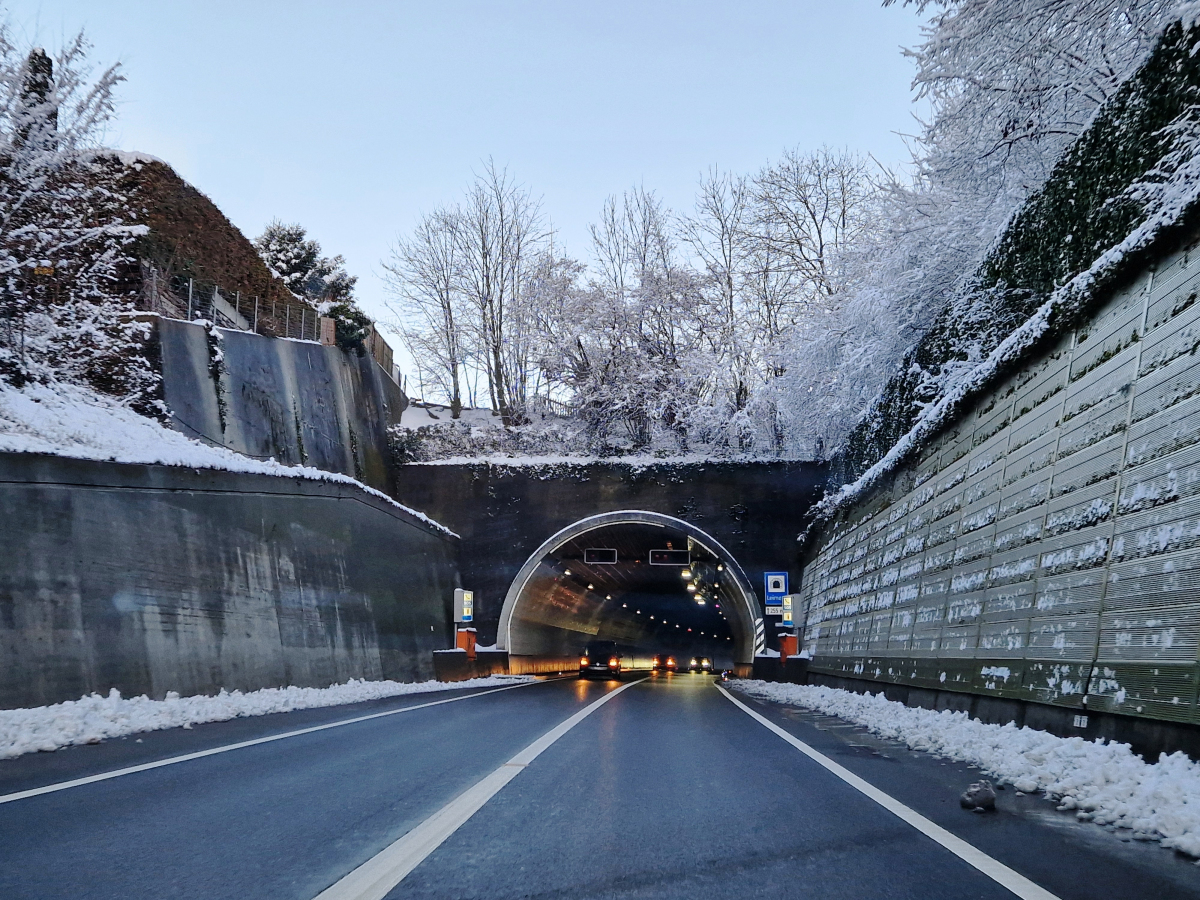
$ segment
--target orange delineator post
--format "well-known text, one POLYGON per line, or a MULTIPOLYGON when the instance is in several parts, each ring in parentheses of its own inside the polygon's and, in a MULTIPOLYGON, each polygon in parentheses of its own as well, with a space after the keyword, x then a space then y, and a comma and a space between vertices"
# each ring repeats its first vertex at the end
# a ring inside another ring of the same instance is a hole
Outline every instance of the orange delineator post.
POLYGON ((477 655, 476 652, 476 632, 473 629, 469 630, 460 630, 456 632, 456 647, 466 651, 469 660, 475 660, 477 655))

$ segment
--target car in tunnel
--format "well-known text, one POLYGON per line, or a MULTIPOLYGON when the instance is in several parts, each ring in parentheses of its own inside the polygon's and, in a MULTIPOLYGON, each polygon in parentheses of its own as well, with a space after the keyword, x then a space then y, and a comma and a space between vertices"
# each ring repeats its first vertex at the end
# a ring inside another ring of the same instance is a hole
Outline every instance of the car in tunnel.
POLYGON ((690 658, 687 668, 688 672, 710 673, 714 670, 711 658, 704 656, 690 658))
POLYGON ((619 677, 622 669, 623 655, 615 642, 611 641, 592 641, 587 644, 579 660, 579 674, 580 678, 601 677, 619 677))
POLYGON ((674 655, 666 653, 661 653, 654 656, 652 662, 651 667, 653 671, 662 672, 673 672, 677 671, 677 662, 674 655))

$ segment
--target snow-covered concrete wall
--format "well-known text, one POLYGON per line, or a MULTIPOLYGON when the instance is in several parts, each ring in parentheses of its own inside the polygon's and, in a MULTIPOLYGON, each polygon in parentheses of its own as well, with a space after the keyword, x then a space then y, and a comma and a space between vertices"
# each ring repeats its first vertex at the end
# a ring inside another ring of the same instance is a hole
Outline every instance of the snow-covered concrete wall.
POLYGON ((353 484, 172 466, 107 463, 31 453, 0 453, 0 520, 5 524, 5 550, 0 556, 0 708, 35 706, 117 688, 124 696, 211 693, 223 688, 249 690, 282 685, 323 686, 353 678, 411 681, 432 678, 432 651, 452 645, 451 603, 457 580, 457 541, 444 530, 353 484))
POLYGON ((216 343, 201 325, 156 316, 166 403, 172 412, 171 425, 183 434, 259 459, 273 458, 284 464, 301 464, 353 476, 377 489, 388 490, 391 482, 387 427, 399 422, 408 401, 401 390, 370 356, 356 357, 341 350, 309 342, 266 337, 253 333, 219 329, 216 343))
POLYGON ((1108 299, 1082 327, 1004 378, 923 449, 914 462, 836 516, 810 543, 800 596, 805 641, 817 672, 1170 720, 1197 722, 1198 644, 1200 629, 1200 259, 1196 247, 1176 253, 1108 299))

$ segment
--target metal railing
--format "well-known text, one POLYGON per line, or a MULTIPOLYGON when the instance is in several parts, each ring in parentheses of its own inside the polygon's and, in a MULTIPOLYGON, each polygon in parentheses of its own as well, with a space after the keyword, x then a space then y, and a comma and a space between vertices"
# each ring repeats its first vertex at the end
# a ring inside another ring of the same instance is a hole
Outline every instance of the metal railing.
POLYGON ((233 291, 224 290, 217 284, 176 276, 166 276, 153 266, 142 265, 142 290, 138 299, 138 309, 186 321, 207 320, 221 327, 298 340, 320 342, 320 317, 317 310, 305 303, 267 300, 233 291))
MULTIPOLYGON (((322 343, 321 316, 315 308, 302 302, 265 301, 256 296, 243 294, 239 291, 226 291, 214 283, 176 276, 166 276, 150 264, 142 263, 142 289, 137 301, 138 310, 186 321, 208 320, 220 327, 258 333, 267 336, 322 343)), ((400 374, 394 362, 392 349, 373 324, 365 342, 368 352, 393 381, 400 384, 400 374)))

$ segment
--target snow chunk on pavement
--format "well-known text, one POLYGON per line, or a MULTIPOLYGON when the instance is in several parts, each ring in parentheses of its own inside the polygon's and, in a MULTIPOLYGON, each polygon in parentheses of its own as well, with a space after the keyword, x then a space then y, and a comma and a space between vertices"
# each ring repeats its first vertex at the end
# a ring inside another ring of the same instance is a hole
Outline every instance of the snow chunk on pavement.
POLYGON ((1135 837, 1160 840, 1163 846, 1200 858, 1200 765, 1181 752, 1162 754, 1157 763, 1148 763, 1131 751, 1129 745, 1075 737, 1063 738, 1023 726, 985 724, 963 712, 926 710, 887 700, 884 695, 860 694, 827 687, 739 680, 731 686, 751 697, 808 708, 862 725, 875 734, 906 744, 909 748, 976 765, 994 777, 1025 793, 1041 790, 1065 810, 1077 810, 1080 819, 1133 831, 1135 837))
POLYGON ((347 704, 407 695, 468 688, 498 687, 534 681, 534 676, 491 676, 456 682, 431 681, 415 683, 355 680, 322 688, 268 688, 246 693, 222 691, 215 696, 202 695, 183 697, 171 691, 164 700, 153 700, 144 695, 126 699, 114 688, 106 697, 95 693, 77 700, 36 708, 0 710, 0 760, 36 751, 52 751, 65 746, 87 744, 132 734, 246 717, 347 704))

